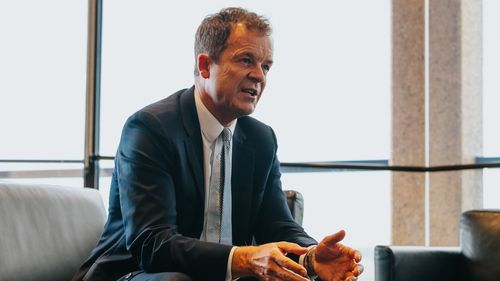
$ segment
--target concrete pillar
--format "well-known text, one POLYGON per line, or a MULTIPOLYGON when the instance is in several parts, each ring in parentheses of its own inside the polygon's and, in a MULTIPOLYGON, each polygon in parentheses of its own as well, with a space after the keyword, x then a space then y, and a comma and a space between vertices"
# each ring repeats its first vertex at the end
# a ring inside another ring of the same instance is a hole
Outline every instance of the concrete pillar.
MULTIPOLYGON (((482 21, 481 0, 441 0, 437 1, 429 1, 429 123, 429 162, 430 166, 474 163, 475 157, 482 155, 482 21)), ((459 244, 459 216, 464 210, 482 207, 482 170, 460 171, 431 173, 429 191, 430 245, 441 246, 453 246, 459 244)))
MULTIPOLYGON (((391 165, 425 166, 425 30, 425 0, 392 0, 392 142, 391 165)), ((392 244, 403 245, 424 245, 425 241, 425 173, 410 173, 392 172, 392 244)))

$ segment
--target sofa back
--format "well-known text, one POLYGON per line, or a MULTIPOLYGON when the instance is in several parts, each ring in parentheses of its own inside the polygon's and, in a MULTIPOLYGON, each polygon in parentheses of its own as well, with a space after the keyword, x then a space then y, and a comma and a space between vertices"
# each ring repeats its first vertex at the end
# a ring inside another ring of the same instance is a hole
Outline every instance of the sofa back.
POLYGON ((292 216, 297 223, 302 226, 303 219, 304 205, 304 200, 302 195, 300 192, 293 190, 284 190, 285 196, 286 196, 287 204, 291 212, 292 216))
POLYGON ((461 245, 464 261, 464 273, 467 277, 466 280, 482 281, 496 281, 500 280, 500 210, 474 210, 465 212, 462 214, 460 222, 460 233, 461 245))
POLYGON ((24 280, 37 281, 65 281, 69 280, 94 247, 102 231, 106 215, 101 197, 97 190, 83 188, 55 186, 35 184, 17 184, 0 182, 0 281, 24 280))

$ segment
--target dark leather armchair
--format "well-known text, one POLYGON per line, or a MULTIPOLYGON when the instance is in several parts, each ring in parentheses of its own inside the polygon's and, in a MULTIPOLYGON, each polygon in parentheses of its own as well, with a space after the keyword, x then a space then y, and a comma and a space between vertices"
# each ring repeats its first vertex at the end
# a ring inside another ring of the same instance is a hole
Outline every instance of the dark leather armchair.
POLYGON ((500 210, 472 210, 462 214, 460 220, 460 247, 415 247, 393 246, 376 246, 375 251, 375 281, 434 281, 500 281, 500 210))

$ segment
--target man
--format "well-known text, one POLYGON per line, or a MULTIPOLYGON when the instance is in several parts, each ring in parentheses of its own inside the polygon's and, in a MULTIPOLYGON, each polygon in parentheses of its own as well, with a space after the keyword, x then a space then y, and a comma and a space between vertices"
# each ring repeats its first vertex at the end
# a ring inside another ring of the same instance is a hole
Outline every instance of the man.
POLYGON ((318 274, 323 280, 356 280, 362 269, 359 252, 338 243, 346 234, 342 231, 325 238, 317 245, 292 218, 281 189, 279 162, 276 156, 277 145, 275 136, 271 128, 248 116, 254 111, 266 84, 266 75, 273 64, 269 21, 255 14, 239 8, 228 8, 206 18, 198 28, 195 45, 195 84, 192 88, 180 91, 135 113, 126 121, 117 154, 110 195, 109 217, 98 245, 73 279, 93 281, 104 280, 230 280, 242 277, 253 277, 263 280, 282 280, 305 281, 318 274), (253 239, 260 245, 251 247, 253 239))

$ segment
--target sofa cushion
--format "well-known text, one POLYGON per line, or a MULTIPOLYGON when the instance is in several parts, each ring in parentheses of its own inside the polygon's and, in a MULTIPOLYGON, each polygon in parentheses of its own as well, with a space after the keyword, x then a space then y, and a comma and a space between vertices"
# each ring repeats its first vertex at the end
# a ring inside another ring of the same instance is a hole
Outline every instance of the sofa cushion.
POLYGON ((500 210, 475 210, 473 211, 468 211, 462 214, 460 222, 460 229, 461 247, 465 260, 466 272, 470 275, 467 280, 484 281, 498 281, 500 277, 500 210))
POLYGON ((69 280, 80 265, 87 257, 95 245, 103 228, 106 214, 101 198, 97 190, 44 185, 17 184, 0 182, 0 281, 25 280, 40 281, 44 280, 48 281, 69 280))

